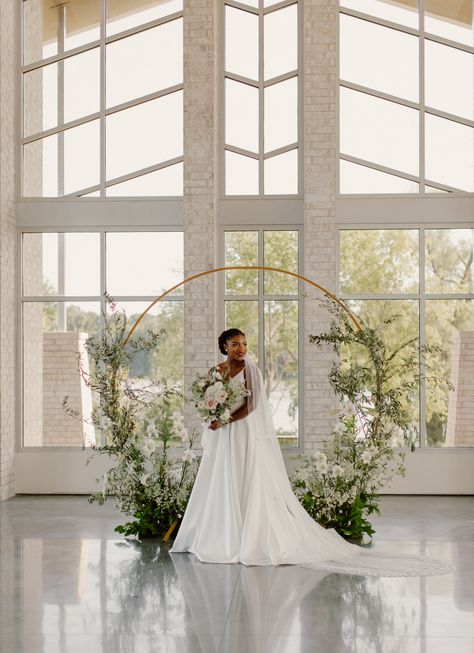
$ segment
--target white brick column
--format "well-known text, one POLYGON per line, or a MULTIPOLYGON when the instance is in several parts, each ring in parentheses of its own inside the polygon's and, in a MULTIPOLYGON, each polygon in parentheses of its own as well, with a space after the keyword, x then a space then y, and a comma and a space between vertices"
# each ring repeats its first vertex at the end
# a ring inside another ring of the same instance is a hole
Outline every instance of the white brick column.
MULTIPOLYGON (((213 0, 185 0, 184 7, 184 196, 183 206, 185 267, 186 277, 215 267, 216 217, 215 146, 216 133, 215 94, 215 4, 213 0)), ((215 361, 215 294, 216 280, 213 274, 185 285, 184 343, 185 357, 185 385, 187 386, 196 370, 206 371, 215 361)))
MULTIPOLYGON (((337 146, 336 100, 337 92, 337 48, 338 0, 305 0, 304 5, 304 213, 305 247, 304 257, 305 275, 332 292, 336 289, 336 232, 335 217, 337 146)), ((322 441, 328 437, 335 420, 333 411, 336 403, 328 382, 328 375, 334 355, 328 351, 320 351, 313 345, 308 345, 308 335, 320 332, 328 326, 330 320, 326 311, 319 308, 314 300, 308 299, 305 303, 304 348, 305 370, 304 390, 306 451, 316 450, 322 441)))
POLYGON ((15 187, 16 105, 16 94, 17 64, 16 60, 17 14, 17 3, 12 0, 7 0, 0 3, 0 500, 14 495, 15 408, 16 371, 15 364, 15 343, 16 333, 15 304, 16 234, 15 205, 15 187))

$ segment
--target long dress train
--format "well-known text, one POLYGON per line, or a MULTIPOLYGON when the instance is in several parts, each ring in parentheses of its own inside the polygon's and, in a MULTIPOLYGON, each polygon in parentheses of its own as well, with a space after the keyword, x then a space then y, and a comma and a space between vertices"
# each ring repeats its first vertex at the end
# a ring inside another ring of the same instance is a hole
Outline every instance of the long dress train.
MULTIPOLYGON (((383 576, 412 576, 450 573, 454 567, 443 561, 424 557, 379 555, 346 541, 333 529, 324 529, 311 518, 293 493, 273 426, 260 372, 254 363, 247 356, 246 363, 247 382, 251 391, 248 416, 215 431, 206 428, 203 437, 203 455, 190 499, 171 553, 192 552, 203 563, 241 563, 245 565, 303 565, 314 569, 353 574, 383 576)), ((243 370, 234 380, 242 381, 243 370)), ((234 410, 246 401, 243 397, 234 410)))

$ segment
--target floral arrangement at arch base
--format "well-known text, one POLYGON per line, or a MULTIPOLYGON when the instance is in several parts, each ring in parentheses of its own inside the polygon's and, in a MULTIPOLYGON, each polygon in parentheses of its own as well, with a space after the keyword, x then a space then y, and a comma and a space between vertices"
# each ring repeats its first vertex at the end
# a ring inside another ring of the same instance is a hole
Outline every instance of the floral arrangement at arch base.
MULTIPOLYGON (((151 352, 159 347, 165 332, 148 330, 143 335, 136 335, 126 343, 128 330, 126 314, 118 309, 111 297, 106 296, 110 314, 103 315, 103 328, 101 334, 86 341, 86 349, 91 365, 91 373, 79 359, 79 369, 86 384, 99 398, 99 406, 93 410, 90 420, 100 435, 103 445, 92 447, 96 453, 111 457, 112 465, 103 477, 102 490, 91 495, 88 500, 103 505, 108 496, 113 496, 117 507, 132 520, 114 529, 125 536, 135 535, 140 538, 168 536, 184 513, 198 468, 198 459, 192 449, 197 436, 195 431, 189 432, 184 426, 182 412, 176 409, 181 403, 181 393, 175 388, 169 388, 165 381, 129 379, 128 372, 132 358, 141 352, 151 352), (172 447, 184 447, 184 453, 177 456, 172 447)), ((64 397, 63 403, 66 413, 79 419, 80 415, 69 406, 68 398, 64 397)))
POLYGON ((417 338, 409 338, 391 346, 382 335, 382 328, 396 322, 399 316, 392 316, 376 328, 360 320, 361 328, 357 329, 345 309, 332 300, 328 299, 321 302, 333 316, 328 332, 310 336, 310 341, 319 347, 328 346, 337 356, 329 375, 329 382, 339 401, 338 421, 329 440, 325 442, 322 451, 303 457, 303 464, 291 476, 293 490, 309 514, 324 527, 333 528, 346 538, 360 541, 375 532, 368 518, 374 513, 379 514, 379 491, 398 475, 406 475, 405 454, 399 447, 409 447, 413 453, 418 437, 409 408, 416 400, 420 382, 446 385, 452 389, 449 383, 434 376, 420 375, 420 363, 425 367, 425 354, 434 351, 433 347, 419 347, 417 338))

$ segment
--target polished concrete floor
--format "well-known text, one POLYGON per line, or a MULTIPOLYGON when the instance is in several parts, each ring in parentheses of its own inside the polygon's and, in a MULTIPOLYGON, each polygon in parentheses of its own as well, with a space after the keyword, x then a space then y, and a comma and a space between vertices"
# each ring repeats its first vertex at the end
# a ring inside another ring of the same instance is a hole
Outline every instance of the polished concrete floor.
POLYGON ((103 507, 88 505, 86 497, 19 497, 0 504, 0 653, 156 653, 169 652, 238 653, 474 653, 474 497, 385 497, 382 501, 382 515, 373 521, 377 530, 372 546, 374 550, 424 554, 452 561, 456 567, 454 574, 420 578, 379 578, 320 573, 297 567, 247 568, 240 565, 199 564, 191 554, 168 554, 169 546, 152 540, 142 544, 124 539, 112 530, 122 519, 111 503, 103 507))

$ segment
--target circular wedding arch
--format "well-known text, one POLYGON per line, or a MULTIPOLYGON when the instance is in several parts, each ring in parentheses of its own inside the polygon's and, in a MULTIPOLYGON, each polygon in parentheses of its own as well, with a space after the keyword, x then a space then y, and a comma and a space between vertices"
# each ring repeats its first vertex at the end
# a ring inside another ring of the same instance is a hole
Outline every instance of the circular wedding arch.
POLYGON ((188 277, 167 290, 158 297, 145 309, 132 326, 124 342, 124 346, 127 344, 131 336, 147 313, 159 302, 177 289, 192 281, 205 276, 221 272, 240 270, 259 270, 276 272, 288 275, 298 279, 318 289, 342 307, 348 314, 357 329, 360 330, 361 326, 357 318, 348 308, 345 304, 332 293, 319 284, 304 276, 284 269, 266 266, 249 265, 251 266, 227 266, 215 268, 198 273, 188 277))

